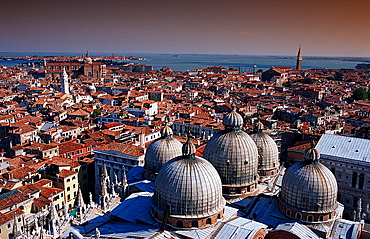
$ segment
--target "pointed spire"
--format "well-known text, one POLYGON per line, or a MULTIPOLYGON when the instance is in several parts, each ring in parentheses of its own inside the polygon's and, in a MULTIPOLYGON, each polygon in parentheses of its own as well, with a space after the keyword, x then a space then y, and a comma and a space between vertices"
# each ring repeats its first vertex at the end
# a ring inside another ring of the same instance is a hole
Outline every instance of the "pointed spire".
POLYGON ((122 171, 122 185, 124 185, 122 186, 127 185, 127 178, 125 169, 123 166, 122 171))
POLYGON ((114 172, 114 175, 115 181, 114 183, 117 187, 120 183, 118 179, 118 176, 116 172, 114 172))
POLYGON ((302 49, 301 45, 300 45, 297 56, 296 69, 298 70, 302 70, 302 58, 303 60, 302 55, 302 49))
POLYGON ((104 196, 108 195, 107 187, 106 182, 106 181, 104 178, 101 183, 101 196, 104 196))
POLYGON ((108 177, 107 168, 106 167, 106 163, 104 160, 103 167, 103 177, 104 179, 108 177))
POLYGON ((70 92, 69 91, 68 76, 67 72, 66 71, 65 67, 64 66, 63 71, 61 78, 62 78, 61 87, 62 93, 64 93, 69 94, 70 92))
POLYGON ((125 199, 127 197, 128 193, 128 186, 126 174, 125 169, 124 167, 122 170, 122 193, 121 191, 122 195, 122 199, 125 199))
POLYGON ((83 208, 85 207, 85 203, 83 197, 80 186, 78 188, 77 198, 76 203, 78 208, 83 208))

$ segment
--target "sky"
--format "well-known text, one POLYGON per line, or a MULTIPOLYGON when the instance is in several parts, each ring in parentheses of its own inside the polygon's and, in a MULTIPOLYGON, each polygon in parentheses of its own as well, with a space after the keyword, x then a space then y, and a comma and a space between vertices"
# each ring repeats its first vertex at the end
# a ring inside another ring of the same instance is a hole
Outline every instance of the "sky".
POLYGON ((121 0, 104 1, 100 0, 22 0, 1 0, 0 15, 0 52, 86 52, 127 53, 210 54, 273 55, 296 55, 301 44, 304 56, 349 56, 370 57, 370 1, 366 0, 251 0, 137 0, 133 1, 121 0))

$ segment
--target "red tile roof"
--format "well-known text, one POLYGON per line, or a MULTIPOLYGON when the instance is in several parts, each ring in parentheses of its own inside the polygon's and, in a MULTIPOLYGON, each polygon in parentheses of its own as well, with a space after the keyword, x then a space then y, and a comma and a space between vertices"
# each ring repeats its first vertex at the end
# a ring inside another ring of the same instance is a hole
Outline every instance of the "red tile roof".
POLYGON ((143 155, 144 155, 144 149, 138 146, 135 146, 130 144, 126 144, 115 142, 105 145, 96 147, 97 150, 109 151, 113 151, 120 152, 120 153, 132 156, 139 157, 143 155))

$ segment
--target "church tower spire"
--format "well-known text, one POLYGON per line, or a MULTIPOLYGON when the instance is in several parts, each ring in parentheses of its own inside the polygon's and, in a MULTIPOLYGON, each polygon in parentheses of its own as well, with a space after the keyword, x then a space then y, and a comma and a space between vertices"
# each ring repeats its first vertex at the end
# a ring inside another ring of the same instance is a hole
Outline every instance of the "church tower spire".
POLYGON ((301 45, 300 45, 297 56, 296 69, 298 70, 302 70, 302 50, 301 45))
POLYGON ((63 68, 62 79, 61 85, 61 89, 62 93, 70 94, 69 90, 68 75, 66 72, 65 68, 63 68))

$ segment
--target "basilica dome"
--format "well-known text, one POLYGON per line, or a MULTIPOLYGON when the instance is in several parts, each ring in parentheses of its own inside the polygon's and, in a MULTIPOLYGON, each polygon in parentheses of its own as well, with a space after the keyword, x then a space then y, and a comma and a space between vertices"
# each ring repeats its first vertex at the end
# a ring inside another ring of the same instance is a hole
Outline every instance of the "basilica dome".
POLYGON ((206 160, 200 157, 194 156, 195 152, 195 148, 188 137, 188 141, 183 146, 183 155, 175 158, 166 163, 158 173, 155 184, 155 190, 153 200, 153 216, 160 221, 167 220, 165 223, 178 228, 204 227, 208 225, 213 224, 222 218, 225 205, 225 200, 222 196, 222 186, 220 177, 214 167, 206 160), (168 216, 166 220, 166 212, 168 216))
POLYGON ((145 154, 145 163, 144 168, 149 172, 148 176, 150 173, 154 174, 158 173, 164 164, 170 160, 178 156, 182 155, 182 144, 176 139, 172 137, 173 133, 172 129, 169 126, 167 121, 165 127, 161 131, 161 137, 152 142, 148 147, 145 154))
POLYGON ((331 220, 335 214, 335 210, 338 206, 337 199, 338 188, 336 179, 332 172, 325 166, 318 161, 320 155, 318 151, 312 147, 305 152, 305 160, 302 162, 298 162, 286 170, 285 174, 283 178, 281 191, 279 197, 280 207, 287 216, 295 217, 303 221, 310 222, 331 220))
POLYGON ((221 178, 223 186, 223 192, 224 196, 247 196, 257 189, 257 183, 258 175, 257 171, 258 163, 258 154, 256 144, 249 135, 240 129, 243 123, 243 118, 234 109, 224 117, 223 122, 225 129, 217 133, 210 139, 205 148, 204 153, 204 157, 211 162, 218 172, 221 178))
POLYGON ((269 135, 262 132, 263 128, 263 124, 259 121, 255 125, 255 132, 251 136, 256 144, 258 151, 258 173, 261 180, 266 179, 277 174, 279 166, 280 166, 279 161, 279 155, 278 148, 275 142, 269 135))

